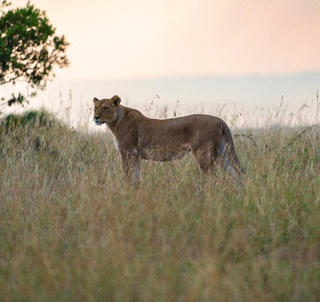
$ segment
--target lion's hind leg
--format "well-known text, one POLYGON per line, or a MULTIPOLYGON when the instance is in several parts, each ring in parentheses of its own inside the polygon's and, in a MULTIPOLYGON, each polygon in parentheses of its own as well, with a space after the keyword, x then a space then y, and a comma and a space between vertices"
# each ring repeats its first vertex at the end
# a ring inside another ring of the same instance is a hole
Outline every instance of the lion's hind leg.
POLYGON ((215 162, 217 157, 217 153, 214 147, 214 146, 213 142, 208 142, 208 143, 201 146, 193 152, 196 159, 199 165, 203 172, 207 174, 210 173, 214 174, 215 172, 215 162))

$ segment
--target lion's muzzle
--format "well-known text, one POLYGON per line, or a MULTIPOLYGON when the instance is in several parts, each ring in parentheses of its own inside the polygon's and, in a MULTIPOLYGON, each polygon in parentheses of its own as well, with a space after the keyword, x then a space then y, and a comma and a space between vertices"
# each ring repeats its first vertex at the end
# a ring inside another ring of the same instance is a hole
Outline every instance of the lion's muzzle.
POLYGON ((101 125, 105 123, 103 121, 102 123, 99 119, 99 118, 94 117, 94 121, 96 125, 101 125))

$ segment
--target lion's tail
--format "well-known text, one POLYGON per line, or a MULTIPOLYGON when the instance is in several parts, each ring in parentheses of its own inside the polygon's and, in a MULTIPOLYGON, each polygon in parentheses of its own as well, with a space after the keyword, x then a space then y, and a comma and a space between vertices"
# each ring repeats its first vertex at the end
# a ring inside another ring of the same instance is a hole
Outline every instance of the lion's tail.
POLYGON ((223 165, 226 170, 230 170, 233 174, 235 173, 239 176, 246 173, 245 172, 245 171, 241 165, 239 160, 236 154, 232 137, 231 132, 228 126, 226 125, 224 126, 222 130, 222 138, 219 144, 218 149, 218 153, 221 158, 223 162, 223 165))

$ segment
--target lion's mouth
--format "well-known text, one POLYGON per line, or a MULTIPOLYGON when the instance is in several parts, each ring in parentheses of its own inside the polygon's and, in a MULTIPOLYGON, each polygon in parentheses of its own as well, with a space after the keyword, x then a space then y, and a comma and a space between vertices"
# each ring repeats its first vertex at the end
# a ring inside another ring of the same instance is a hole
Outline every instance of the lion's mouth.
POLYGON ((98 120, 99 119, 94 119, 94 121, 96 125, 101 125, 105 123, 98 120))

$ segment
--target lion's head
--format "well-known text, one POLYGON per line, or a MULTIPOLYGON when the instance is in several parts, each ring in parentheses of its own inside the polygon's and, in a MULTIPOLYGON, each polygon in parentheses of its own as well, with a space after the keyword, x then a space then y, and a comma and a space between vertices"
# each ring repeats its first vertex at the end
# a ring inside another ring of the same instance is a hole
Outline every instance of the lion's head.
POLYGON ((94 120, 97 125, 101 125, 105 123, 105 122, 109 123, 114 122, 117 118, 117 114, 119 106, 121 100, 119 96, 115 95, 110 99, 102 99, 100 100, 96 98, 93 99, 94 107, 94 120))

